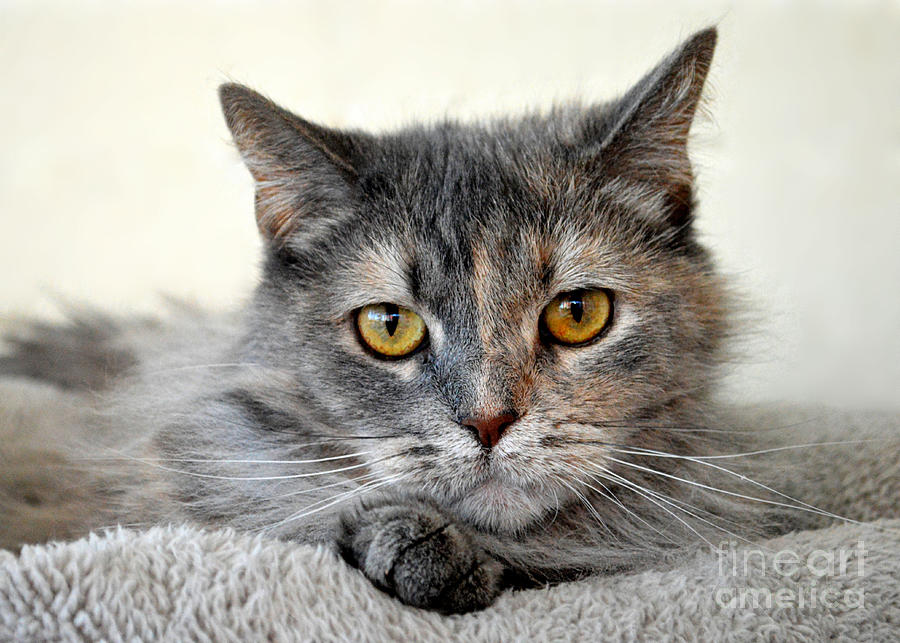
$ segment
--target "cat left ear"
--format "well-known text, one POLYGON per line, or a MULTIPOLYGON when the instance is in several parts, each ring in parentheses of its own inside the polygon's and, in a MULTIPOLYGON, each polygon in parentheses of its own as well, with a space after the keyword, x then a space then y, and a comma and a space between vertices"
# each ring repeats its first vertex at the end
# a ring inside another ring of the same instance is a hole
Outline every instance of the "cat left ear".
POLYGON ((687 227, 691 220, 693 201, 693 174, 687 151, 688 136, 712 59, 717 39, 716 28, 708 28, 695 34, 661 62, 607 112, 603 129, 594 140, 602 140, 599 151, 600 171, 606 176, 613 176, 648 186, 654 192, 663 196, 666 217, 671 224, 680 227, 687 227))
POLYGON ((345 133, 313 124, 280 107, 263 96, 239 84, 225 84, 219 87, 219 96, 227 124, 243 159, 256 182, 256 214, 259 230, 266 239, 281 243, 292 234, 300 230, 309 219, 332 215, 347 208, 352 196, 352 190, 357 174, 354 164, 361 154, 362 135, 345 133))

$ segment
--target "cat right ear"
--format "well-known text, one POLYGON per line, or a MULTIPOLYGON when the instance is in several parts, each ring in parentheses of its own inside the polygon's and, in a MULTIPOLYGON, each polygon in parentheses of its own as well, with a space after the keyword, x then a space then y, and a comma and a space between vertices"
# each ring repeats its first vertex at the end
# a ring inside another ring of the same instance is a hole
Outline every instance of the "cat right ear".
POLYGON ((259 230, 265 238, 280 244, 288 237, 302 228, 303 222, 311 218, 332 215, 347 208, 357 173, 354 165, 361 153, 362 135, 349 134, 313 124, 280 107, 260 94, 238 84, 225 84, 219 87, 219 96, 226 121, 238 149, 256 183, 256 217, 259 230))
POLYGON ((707 28, 696 33, 668 56, 619 100, 592 113, 587 122, 585 132, 587 139, 600 146, 590 148, 591 153, 600 164, 600 171, 607 176, 621 178, 648 188, 663 198, 665 220, 683 230, 691 223, 693 203, 693 174, 687 148, 688 135, 698 107, 717 41, 716 28, 707 28))

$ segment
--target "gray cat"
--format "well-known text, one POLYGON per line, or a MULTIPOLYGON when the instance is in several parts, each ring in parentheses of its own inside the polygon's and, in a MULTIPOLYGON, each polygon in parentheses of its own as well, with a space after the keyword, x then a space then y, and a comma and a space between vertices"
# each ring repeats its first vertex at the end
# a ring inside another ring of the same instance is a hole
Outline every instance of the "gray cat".
POLYGON ((263 532, 282 538, 329 543, 377 586, 408 604, 455 613, 484 608, 503 590, 662 562, 686 547, 785 527, 774 502, 747 502, 745 496, 776 498, 759 484, 736 478, 738 465, 713 466, 698 457, 740 448, 739 435, 726 433, 709 404, 728 331, 725 289, 692 228, 695 206, 687 138, 717 41, 714 28, 693 35, 620 99, 601 105, 560 107, 546 114, 473 125, 446 122, 380 135, 330 129, 307 122, 241 85, 223 85, 220 96, 228 126, 256 184, 256 218, 265 243, 263 275, 253 297, 235 317, 212 319, 183 311, 175 325, 123 324, 91 319, 67 328, 35 327, 0 364, 0 371, 41 378, 74 389, 106 390, 89 419, 94 457, 88 485, 102 500, 79 527, 183 521, 263 532))

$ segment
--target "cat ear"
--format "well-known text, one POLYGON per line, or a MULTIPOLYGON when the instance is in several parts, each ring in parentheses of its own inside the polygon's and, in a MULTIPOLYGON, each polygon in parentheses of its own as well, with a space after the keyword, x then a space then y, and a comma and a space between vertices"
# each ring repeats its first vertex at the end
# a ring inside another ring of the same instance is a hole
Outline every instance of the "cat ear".
POLYGON ((263 96, 239 84, 225 84, 219 87, 219 96, 225 118, 239 152, 256 182, 256 217, 260 232, 267 239, 280 242, 300 228, 305 220, 346 209, 356 177, 354 162, 360 154, 361 137, 315 125, 278 106, 263 96))
POLYGON ((599 156, 600 168, 605 176, 614 176, 642 184, 663 197, 666 217, 672 225, 685 227, 690 223, 693 203, 693 174, 687 151, 687 139, 713 55, 717 38, 716 28, 708 28, 695 34, 667 57, 619 100, 606 115, 604 132, 598 134, 601 141, 599 156))

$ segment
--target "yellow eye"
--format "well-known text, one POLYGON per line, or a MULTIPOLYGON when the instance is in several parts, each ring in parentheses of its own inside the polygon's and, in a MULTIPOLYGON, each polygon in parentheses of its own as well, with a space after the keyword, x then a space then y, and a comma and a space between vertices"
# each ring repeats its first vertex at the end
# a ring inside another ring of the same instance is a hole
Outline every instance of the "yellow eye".
POLYGON ((611 316, 612 306, 609 294, 603 290, 576 290, 558 295, 544 310, 542 314, 545 328, 556 342, 571 345, 580 344, 595 338, 607 326, 611 316))
POLYGON ((426 326, 421 317, 410 309, 390 303, 382 303, 363 307, 357 313, 357 325, 360 336, 367 346, 377 353, 392 358, 402 357, 410 354, 420 346, 426 335, 426 326))

